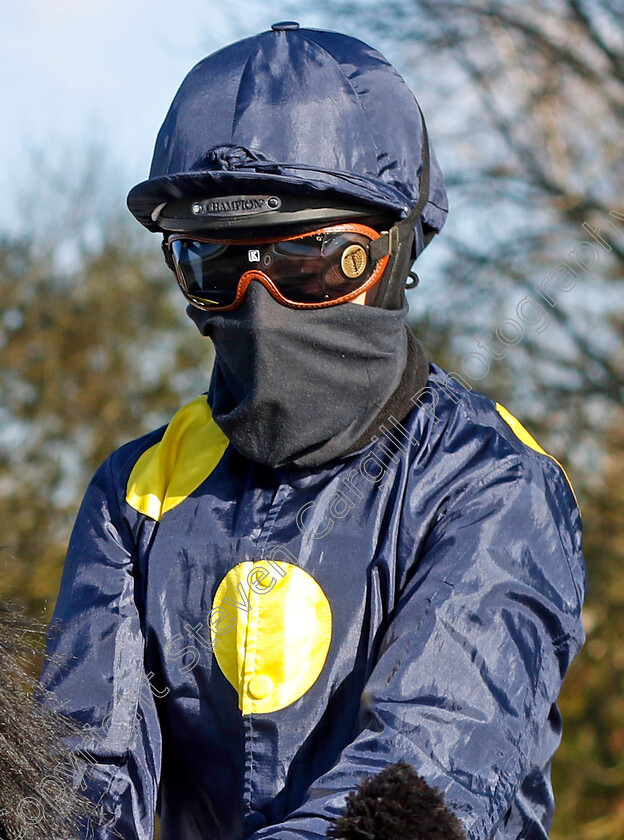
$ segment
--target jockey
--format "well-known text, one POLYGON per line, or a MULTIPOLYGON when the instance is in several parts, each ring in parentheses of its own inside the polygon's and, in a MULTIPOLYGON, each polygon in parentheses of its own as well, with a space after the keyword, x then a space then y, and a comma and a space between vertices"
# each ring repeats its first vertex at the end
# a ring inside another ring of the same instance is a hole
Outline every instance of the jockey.
POLYGON ((161 235, 164 256, 187 302, 187 313, 217 354, 208 390, 182 407, 166 425, 122 446, 104 461, 89 485, 71 536, 41 682, 87 733, 81 745, 93 758, 81 781, 104 812, 96 836, 153 840, 154 813, 160 814, 162 840, 322 840, 364 780, 398 764, 408 788, 413 776, 443 794, 446 812, 470 840, 546 838, 553 814, 550 763, 562 735, 557 700, 568 665, 585 640, 580 613, 586 587, 579 508, 565 473, 509 412, 430 360, 406 322, 412 263, 442 228, 447 215, 446 191, 422 112, 404 80, 380 53, 355 38, 285 22, 206 57, 184 79, 158 135, 149 177, 129 192, 128 207, 145 228, 161 235))

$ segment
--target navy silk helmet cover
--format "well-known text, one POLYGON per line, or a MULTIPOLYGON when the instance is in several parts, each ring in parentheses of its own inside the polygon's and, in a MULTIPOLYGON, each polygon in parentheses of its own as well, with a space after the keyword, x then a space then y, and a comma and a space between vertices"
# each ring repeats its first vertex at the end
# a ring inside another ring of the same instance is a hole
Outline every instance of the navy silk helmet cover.
MULTIPOLYGON (((273 191, 360 200, 406 216, 418 199, 422 149, 422 127, 413 92, 383 55, 359 40, 339 33, 313 29, 289 28, 268 31, 236 42, 203 59, 187 75, 177 93, 157 137, 149 179, 132 188, 127 204, 136 218, 150 230, 160 230, 151 215, 161 203, 178 198, 273 191)), ((421 218, 439 232, 449 211, 442 173, 430 145, 431 164, 429 198, 421 218)))

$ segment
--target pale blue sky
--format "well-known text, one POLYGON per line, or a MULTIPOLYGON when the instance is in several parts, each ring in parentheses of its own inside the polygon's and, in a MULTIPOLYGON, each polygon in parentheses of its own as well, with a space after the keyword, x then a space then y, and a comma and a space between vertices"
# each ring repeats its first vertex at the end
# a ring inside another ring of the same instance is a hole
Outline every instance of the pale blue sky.
POLYGON ((0 145, 0 227, 10 225, 12 203, 22 184, 29 182, 33 165, 26 152, 28 148, 78 151, 93 139, 99 139, 117 164, 124 192, 147 176, 155 137, 172 99, 184 76, 199 59, 226 44, 267 28, 275 21, 296 18, 303 25, 332 28, 330 22, 309 12, 310 3, 275 0, 261 3, 245 0, 25 0, 0 0, 2 44, 0 55, 0 76, 4 116, 0 145))

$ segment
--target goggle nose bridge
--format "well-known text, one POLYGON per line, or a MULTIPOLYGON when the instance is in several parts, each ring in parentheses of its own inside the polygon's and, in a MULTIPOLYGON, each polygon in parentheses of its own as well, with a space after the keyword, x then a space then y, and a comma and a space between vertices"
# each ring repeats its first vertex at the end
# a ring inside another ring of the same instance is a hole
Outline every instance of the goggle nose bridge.
POLYGON ((267 289, 274 299, 279 299, 275 296, 280 294, 279 290, 269 276, 260 270, 256 269, 249 269, 242 274, 238 281, 238 294, 244 299, 250 286, 253 281, 257 281, 267 289))

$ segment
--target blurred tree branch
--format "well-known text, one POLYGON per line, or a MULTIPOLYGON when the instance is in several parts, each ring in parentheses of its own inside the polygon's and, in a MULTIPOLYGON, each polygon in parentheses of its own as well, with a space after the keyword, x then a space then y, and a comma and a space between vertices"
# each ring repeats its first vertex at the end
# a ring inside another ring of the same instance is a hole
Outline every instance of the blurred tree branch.
MULTIPOLYGON (((515 304, 528 294, 544 305, 551 325, 540 334, 525 326, 525 340, 510 348, 499 370, 508 376, 511 362, 521 373, 511 385, 515 408, 532 423, 556 456, 568 461, 568 454, 558 448, 566 433, 562 425, 553 425, 553 416, 575 428, 579 438, 597 445, 607 420, 604 403, 619 405, 624 395, 624 359, 620 343, 624 322, 624 295, 620 281, 624 256, 624 6, 593 0, 531 0, 521 4, 511 0, 449 0, 389 0, 381 16, 373 4, 325 1, 322 6, 351 28, 357 19, 360 37, 403 57, 403 70, 424 108, 449 191, 450 213, 446 229, 421 258, 428 273, 421 273, 421 286, 409 300, 425 299, 424 308, 433 313, 426 329, 444 329, 452 341, 438 360, 461 373, 461 356, 475 350, 474 336, 493 332, 495 315, 514 315, 515 304), (557 296, 556 306, 547 306, 534 289, 539 280, 561 263, 568 263, 582 278, 574 290, 557 296), (582 240, 591 243, 600 254, 593 276, 580 270, 569 254, 582 240), (608 252, 584 226, 584 222, 601 230, 608 252), (591 326, 598 311, 600 334, 591 326), (566 404, 575 416, 559 411, 566 404)), ((588 475, 583 461, 570 465, 577 482, 583 483, 588 475)), ((497 397, 491 377, 474 385, 497 397)), ((418 321, 413 325, 427 346, 431 336, 418 321)))
POLYGON ((126 211, 118 193, 116 209, 110 187, 114 178, 99 148, 88 147, 70 157, 30 155, 38 161, 37 177, 25 183, 18 203, 24 210, 21 232, 0 234, 0 535, 0 578, 4 595, 16 595, 36 612, 48 602, 46 615, 49 619, 58 587, 69 532, 88 481, 99 464, 120 444, 163 425, 183 402, 208 387, 211 357, 210 343, 199 338, 184 316, 185 303, 161 257, 156 238, 143 231, 126 211))

